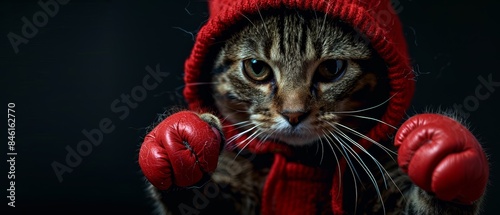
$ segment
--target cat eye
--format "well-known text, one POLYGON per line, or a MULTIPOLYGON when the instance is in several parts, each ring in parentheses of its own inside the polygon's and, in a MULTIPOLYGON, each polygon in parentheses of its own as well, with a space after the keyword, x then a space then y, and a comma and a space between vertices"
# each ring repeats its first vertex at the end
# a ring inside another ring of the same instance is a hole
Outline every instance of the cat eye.
POLYGON ((269 80, 272 76, 272 70, 269 65, 262 61, 254 59, 249 59, 244 61, 243 62, 244 72, 246 76, 255 81, 259 82, 263 82, 269 80))
POLYGON ((347 62, 344 60, 340 60, 331 59, 324 61, 318 66, 317 71, 317 77, 319 82, 331 82, 336 81, 341 77, 343 76, 347 67, 347 62))

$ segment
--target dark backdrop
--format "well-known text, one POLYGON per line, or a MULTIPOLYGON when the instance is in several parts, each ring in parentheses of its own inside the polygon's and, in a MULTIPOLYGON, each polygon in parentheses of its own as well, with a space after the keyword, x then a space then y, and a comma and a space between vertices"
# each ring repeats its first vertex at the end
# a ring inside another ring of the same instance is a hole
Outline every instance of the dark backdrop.
MULTIPOLYGON (((0 105, 5 111, 9 102, 15 103, 16 131, 15 194, 16 208, 7 207, 8 199, 3 197, 2 203, 10 215, 38 211, 54 214, 115 214, 122 212, 129 214, 148 214, 151 208, 144 192, 144 183, 136 161, 138 149, 146 129, 165 109, 174 105, 183 105, 181 94, 183 64, 193 44, 193 34, 207 18, 205 0, 149 1, 70 1, 44 17, 42 7, 35 1, 10 1, 0 2, 0 68, 2 93, 0 105), (145 68, 157 69, 157 64, 165 77, 157 77, 161 84, 144 91, 142 79, 149 74, 145 68), (89 154, 79 160, 72 158, 72 168, 64 159, 86 141, 99 144, 90 148, 79 148, 80 152, 89 154), (52 166, 55 162, 67 165, 72 171, 58 179, 52 166), (38 16, 37 32, 24 28, 23 16, 30 20, 38 16), (16 35, 23 36, 23 31, 29 37, 14 49, 9 39, 16 35), (133 92, 138 96, 127 104, 124 98, 133 92), (101 123, 109 123, 101 128, 101 123)), ((413 63, 418 73, 417 90, 411 112, 421 112, 427 107, 449 107, 466 104, 464 109, 474 131, 481 139, 491 159, 492 167, 491 183, 486 201, 486 214, 498 214, 498 203, 493 200, 500 198, 498 159, 500 150, 496 139, 499 129, 500 87, 483 88, 481 93, 489 93, 487 98, 475 96, 475 90, 481 83, 480 78, 500 81, 497 63, 499 59, 498 25, 496 21, 500 4, 496 1, 419 1, 401 0, 401 16, 411 52, 413 63)), ((9 196, 9 180, 1 180, 2 196, 9 196)), ((7 179, 9 164, 3 160, 1 177, 7 179)), ((1 157, 6 161, 7 141, 4 138, 1 157)), ((4 121, 2 129, 7 129, 4 121)))

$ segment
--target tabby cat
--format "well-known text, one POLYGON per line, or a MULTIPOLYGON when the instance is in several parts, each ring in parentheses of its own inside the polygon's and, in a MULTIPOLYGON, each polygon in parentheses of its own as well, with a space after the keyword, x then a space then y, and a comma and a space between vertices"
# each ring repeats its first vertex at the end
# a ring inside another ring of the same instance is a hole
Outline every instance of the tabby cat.
MULTIPOLYGON (((318 13, 292 10, 282 10, 278 13, 263 14, 259 19, 249 19, 247 25, 241 26, 221 43, 212 71, 211 95, 221 119, 238 128, 239 132, 249 134, 249 138, 234 145, 235 138, 227 138, 225 147, 233 147, 221 153, 216 171, 195 186, 161 191, 152 186, 149 188, 155 200, 158 214, 220 214, 221 211, 228 214, 260 214, 262 191, 273 157, 267 154, 251 154, 245 145, 256 139, 260 141, 273 140, 283 142, 291 146, 296 154, 296 161, 306 165, 324 168, 334 174, 340 157, 346 157, 347 167, 342 178, 344 209, 347 214, 475 214, 479 212, 481 200, 471 205, 463 205, 439 200, 411 183, 408 177, 398 168, 396 150, 391 142, 376 144, 368 150, 356 153, 357 141, 377 123, 381 123, 380 118, 386 109, 387 103, 391 98, 386 64, 359 32, 340 20, 331 19, 318 13)), ((208 116, 206 120, 216 124, 222 130, 220 123, 208 116)), ((327 204, 317 206, 331 212, 331 206, 327 204)), ((323 194, 327 198, 331 198, 328 188, 323 194)))

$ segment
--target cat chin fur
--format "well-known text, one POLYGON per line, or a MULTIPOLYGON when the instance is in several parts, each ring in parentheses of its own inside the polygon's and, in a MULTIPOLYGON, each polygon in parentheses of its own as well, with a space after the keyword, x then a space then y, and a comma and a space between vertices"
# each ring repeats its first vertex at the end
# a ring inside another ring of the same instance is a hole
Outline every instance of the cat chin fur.
MULTIPOLYGON (((279 134, 270 136, 272 137, 276 136, 276 139, 289 145, 294 146, 303 146, 310 145, 318 141, 320 137, 317 135, 311 135, 310 128, 306 125, 299 125, 294 128, 288 124, 285 120, 282 121, 285 123, 277 123, 277 128, 273 129, 276 131, 280 131, 279 134)), ((308 122, 303 122, 306 123, 308 122)))

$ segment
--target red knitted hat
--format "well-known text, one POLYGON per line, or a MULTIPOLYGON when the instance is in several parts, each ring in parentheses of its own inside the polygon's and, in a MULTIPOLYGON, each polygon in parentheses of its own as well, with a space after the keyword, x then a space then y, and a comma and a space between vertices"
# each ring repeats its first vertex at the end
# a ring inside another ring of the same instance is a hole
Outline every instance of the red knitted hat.
MULTIPOLYGON (((184 90, 184 96, 191 110, 200 111, 209 111, 214 109, 212 97, 209 93, 210 89, 196 83, 210 82, 210 74, 218 45, 229 32, 232 27, 248 22, 246 18, 258 14, 263 10, 284 8, 307 11, 315 11, 324 13, 333 18, 342 20, 366 35, 373 47, 385 61, 388 66, 388 72, 391 88, 390 93, 392 97, 388 103, 387 112, 382 116, 382 120, 391 125, 399 125, 411 101, 414 90, 414 75, 409 60, 406 42, 403 34, 400 21, 389 0, 208 0, 210 16, 205 25, 200 29, 190 56, 185 63, 185 74, 184 79, 186 86, 184 90)), ((367 135, 376 141, 382 140, 393 134, 396 130, 379 122, 367 135)), ((226 133, 228 138, 238 133, 232 128, 227 128, 226 133)), ((366 148, 372 144, 368 141, 359 142, 366 148)))

